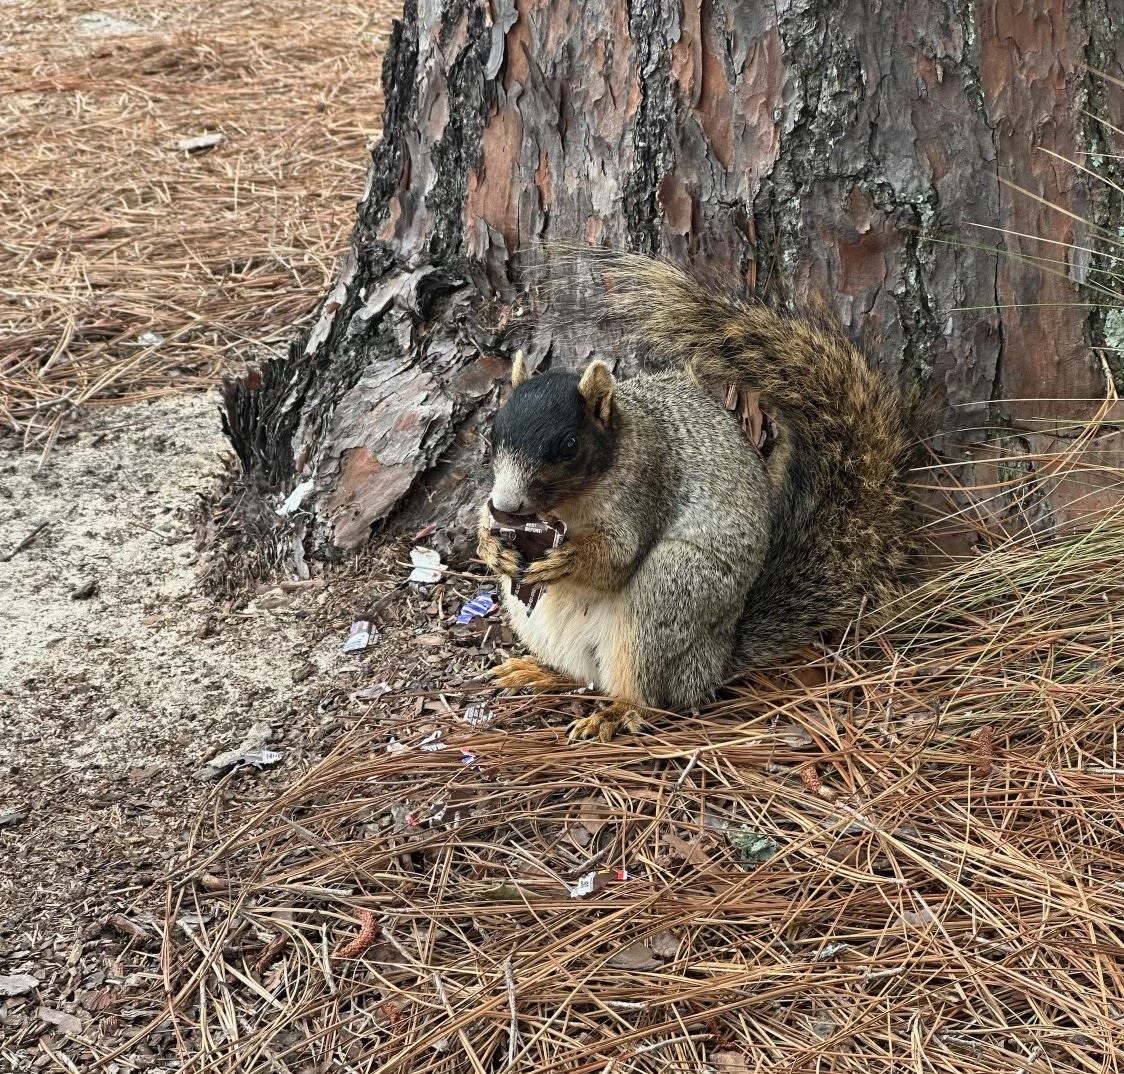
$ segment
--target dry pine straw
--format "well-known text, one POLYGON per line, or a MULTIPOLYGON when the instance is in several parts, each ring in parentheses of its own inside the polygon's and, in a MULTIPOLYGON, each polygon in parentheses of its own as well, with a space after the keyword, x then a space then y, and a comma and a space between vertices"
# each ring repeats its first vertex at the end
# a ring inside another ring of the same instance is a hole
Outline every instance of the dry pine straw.
MULTIPOLYGON (((700 1071, 1111 1071, 1121 1069, 1124 818, 1120 797, 1118 609, 1124 605, 1124 544, 1117 515, 1090 532, 996 546, 917 593, 889 627, 837 652, 736 687, 699 717, 657 719, 651 735, 604 745, 565 746, 562 726, 589 700, 486 697, 497 722, 486 728, 464 722, 465 697, 386 697, 330 756, 252 818, 221 814, 203 825, 190 859, 170 887, 161 977, 177 1046, 189 1071, 700 1071), (419 748, 438 729, 446 749, 419 748), (593 872, 592 892, 570 895, 593 872), (395 723, 397 747, 378 730, 395 723)), ((327 3, 114 7, 143 28, 116 36, 81 35, 74 4, 5 4, 0 56, 5 156, 0 192, 0 421, 32 438, 48 436, 71 409, 116 398, 142 398, 204 382, 251 339, 269 345, 310 310, 330 281, 333 257, 344 246, 379 110, 375 74, 385 13, 327 3), (224 133, 223 145, 193 157, 173 145, 210 129, 224 133), (161 334, 169 346, 144 347, 142 333, 161 334)), ((131 1046, 91 1044, 91 1056, 133 1068, 131 1046)))
POLYGON ((382 107, 378 65, 396 2, 350 5, 337 0, 219 0, 215 3, 113 4, 115 24, 107 34, 97 9, 71 0, 5 2, 0 22, 0 317, 0 424, 33 439, 47 438, 74 408, 123 399, 140 399, 211 383, 223 364, 283 343, 326 291, 348 237, 382 107), (223 144, 195 155, 176 148, 178 142, 210 132, 222 133, 223 144))
MULTIPOLYGON (((202 821, 195 847, 169 888, 161 989, 151 998, 173 1010, 172 1030, 191 1072, 651 1071, 1113 1071, 1124 1069, 1124 815, 1119 717, 1124 665, 1119 623, 1124 602, 1124 508, 1084 530, 1004 541, 913 591, 887 626, 777 673, 750 677, 698 717, 657 717, 650 735, 568 747, 563 727, 590 699, 476 696, 497 719, 488 727, 464 720, 472 695, 385 696, 325 760, 254 816, 217 811, 202 821), (421 749, 435 730, 446 749, 421 749), (571 894, 593 872, 592 890, 571 894)), ((91 1056, 131 1054, 120 1042, 91 1056)))

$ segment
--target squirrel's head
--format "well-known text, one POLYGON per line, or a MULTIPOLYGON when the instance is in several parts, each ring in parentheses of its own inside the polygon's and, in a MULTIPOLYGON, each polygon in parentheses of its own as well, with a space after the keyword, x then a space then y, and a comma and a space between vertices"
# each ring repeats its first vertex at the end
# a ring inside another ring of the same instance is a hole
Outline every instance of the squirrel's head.
POLYGON ((496 414, 492 430, 494 482, 490 501, 497 510, 512 514, 549 514, 567 500, 581 495, 612 463, 614 444, 614 377, 605 362, 593 361, 581 375, 555 372, 529 377, 521 352, 514 359, 512 381, 515 390, 496 414))

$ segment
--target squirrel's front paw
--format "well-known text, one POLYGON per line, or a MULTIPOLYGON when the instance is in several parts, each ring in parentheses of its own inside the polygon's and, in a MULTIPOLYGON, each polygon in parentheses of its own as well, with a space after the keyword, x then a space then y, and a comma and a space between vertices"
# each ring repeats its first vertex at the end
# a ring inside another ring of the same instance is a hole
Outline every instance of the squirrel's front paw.
POLYGON ((496 574, 518 580, 522 569, 522 563, 516 550, 502 543, 494 532, 488 528, 481 528, 478 533, 478 554, 489 570, 496 574))
POLYGON ((537 560, 530 565, 523 577, 523 582, 530 587, 547 586, 558 582, 575 573, 577 558, 573 544, 565 543, 548 551, 543 558, 537 560))

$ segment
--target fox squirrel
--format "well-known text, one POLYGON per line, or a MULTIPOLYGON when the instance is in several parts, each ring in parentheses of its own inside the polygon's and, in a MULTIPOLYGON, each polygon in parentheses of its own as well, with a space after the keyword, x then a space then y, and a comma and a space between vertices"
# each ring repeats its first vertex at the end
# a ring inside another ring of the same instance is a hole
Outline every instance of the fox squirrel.
POLYGON ((508 660, 491 673, 500 687, 550 689, 569 681, 591 682, 613 699, 608 707, 571 725, 570 737, 609 740, 620 727, 638 731, 643 709, 689 710, 705 702, 732 675, 813 641, 818 631, 844 627, 863 607, 876 608, 897 590, 907 558, 907 502, 902 481, 912 447, 903 399, 868 363, 824 309, 789 314, 717 290, 677 267, 639 255, 605 254, 606 310, 629 336, 675 370, 617 381, 605 361, 593 361, 580 375, 553 371, 530 378, 520 354, 513 363, 513 392, 495 416, 492 432, 494 485, 480 517, 479 552, 486 564, 501 576, 504 605, 515 633, 536 658, 508 660), (711 390, 728 386, 758 393, 776 428, 773 448, 765 458, 711 390), (502 535, 494 514, 562 520, 566 538, 529 563, 502 535), (533 611, 511 594, 514 579, 518 590, 542 590, 533 611))

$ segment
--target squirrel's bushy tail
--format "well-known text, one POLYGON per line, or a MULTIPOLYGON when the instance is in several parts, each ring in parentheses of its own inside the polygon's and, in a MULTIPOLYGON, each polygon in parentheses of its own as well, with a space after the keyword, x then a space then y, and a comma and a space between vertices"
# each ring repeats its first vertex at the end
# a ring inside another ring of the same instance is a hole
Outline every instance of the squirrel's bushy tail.
POLYGON ((810 640, 817 630, 843 627, 865 606, 873 610, 897 590, 908 556, 909 511, 902 481, 914 448, 901 395, 874 369, 825 309, 779 311, 693 276, 669 264, 634 254, 595 255, 594 263, 604 276, 606 313, 663 364, 683 365, 703 381, 731 384, 760 393, 762 408, 775 419, 780 433, 768 464, 774 487, 773 527, 768 558, 749 596, 741 630, 743 663, 761 663, 810 640))

